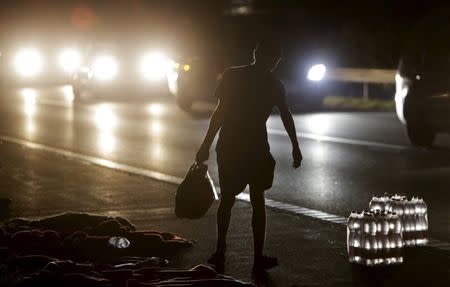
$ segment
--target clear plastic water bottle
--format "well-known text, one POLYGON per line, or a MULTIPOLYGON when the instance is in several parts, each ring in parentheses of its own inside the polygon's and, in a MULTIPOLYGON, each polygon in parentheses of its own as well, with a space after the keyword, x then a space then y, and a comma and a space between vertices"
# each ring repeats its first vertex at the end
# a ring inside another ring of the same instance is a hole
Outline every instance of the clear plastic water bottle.
POLYGON ((365 264, 369 266, 374 265, 376 261, 377 251, 376 230, 377 228, 373 212, 368 211, 363 213, 364 217, 364 249, 363 256, 365 260, 365 264))
POLYGON ((111 237, 110 239, 109 237, 108 243, 112 246, 121 249, 125 249, 129 247, 130 246, 130 242, 127 238, 123 237, 111 237))
MULTIPOLYGON (((408 212, 407 221, 409 225, 409 245, 416 245, 417 240, 420 236, 416 227, 419 220, 420 216, 416 216, 415 207, 418 201, 414 200, 407 200, 405 204, 407 206, 408 212)), ((420 225, 419 228, 420 230, 420 225)))
POLYGON ((419 245, 426 245, 428 241, 428 224, 427 207, 425 202, 422 198, 418 197, 416 199, 416 207, 415 205, 416 213, 416 227, 418 235, 418 240, 416 240, 416 244, 419 245))
POLYGON ((381 241, 383 260, 383 264, 387 265, 391 263, 390 257, 391 259, 392 255, 391 257, 390 242, 390 237, 389 239, 390 232, 389 223, 391 219, 391 214, 386 211, 382 213, 383 218, 382 231, 382 237, 381 241))
POLYGON ((386 194, 382 196, 373 196, 369 204, 369 208, 374 210, 387 211, 389 208, 390 202, 390 198, 386 194))
POLYGON ((389 209, 390 204, 391 200, 389 196, 386 194, 384 194, 384 195, 380 197, 383 203, 383 205, 384 205, 382 210, 384 211, 388 211, 389 209))
POLYGON ((393 221, 394 229, 393 229, 391 245, 393 258, 393 263, 402 263, 403 261, 402 252, 403 254, 403 242, 402 229, 401 225, 402 225, 400 218, 395 214, 393 214, 393 221))
POLYGON ((389 225, 391 216, 391 213, 387 211, 383 211, 381 214, 382 216, 382 220, 381 233, 384 235, 388 235, 389 233, 389 229, 390 229, 389 225))
POLYGON ((349 259, 352 263, 354 260, 354 241, 355 227, 356 213, 355 211, 351 211, 349 218, 347 220, 347 251, 349 258, 349 259))
POLYGON ((389 210, 389 211, 396 214, 400 219, 403 217, 404 211, 403 204, 400 198, 395 197, 394 196, 390 205, 389 210))
POLYGON ((382 216, 380 210, 376 210, 374 213, 374 220, 376 225, 376 229, 374 237, 375 239, 374 250, 375 248, 374 257, 374 264, 379 265, 379 264, 383 264, 383 252, 382 243, 383 235, 381 231, 382 227, 382 216))
POLYGON ((378 196, 373 195, 369 203, 369 208, 373 210, 380 209, 382 209, 383 206, 381 198, 378 196))
POLYGON ((357 212, 356 215, 354 224, 355 230, 355 234, 353 242, 354 248, 355 257, 354 258, 355 262, 360 263, 361 263, 362 259, 363 245, 363 233, 364 217, 362 212, 357 212))

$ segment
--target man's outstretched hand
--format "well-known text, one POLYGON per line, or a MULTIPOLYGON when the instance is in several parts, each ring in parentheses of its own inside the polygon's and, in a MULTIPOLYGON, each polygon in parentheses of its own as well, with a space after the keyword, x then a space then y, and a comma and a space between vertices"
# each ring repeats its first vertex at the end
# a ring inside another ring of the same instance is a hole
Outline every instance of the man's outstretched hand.
POLYGON ((294 147, 292 153, 293 158, 293 162, 292 166, 295 168, 297 168, 301 166, 301 162, 303 158, 300 148, 297 146, 298 147, 294 147))
POLYGON ((196 155, 196 162, 198 163, 202 163, 208 160, 209 156, 209 149, 202 145, 198 151, 196 155))

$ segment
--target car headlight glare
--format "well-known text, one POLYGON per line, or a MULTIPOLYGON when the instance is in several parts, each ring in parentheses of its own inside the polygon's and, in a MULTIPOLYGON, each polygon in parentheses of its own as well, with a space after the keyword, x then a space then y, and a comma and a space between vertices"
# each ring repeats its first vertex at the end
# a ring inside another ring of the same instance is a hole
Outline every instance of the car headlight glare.
POLYGON ((173 62, 171 61, 165 56, 163 54, 154 52, 155 53, 151 53, 145 54, 142 58, 140 62, 140 69, 142 74, 145 78, 149 80, 156 81, 161 80, 167 77, 168 72, 170 71, 173 66, 173 62))
POLYGON ((73 73, 80 66, 81 62, 81 56, 79 52, 75 50, 69 49, 65 49, 67 50, 62 51, 60 55, 59 56, 59 64, 62 69, 67 73, 73 73))
POLYGON ((307 76, 308 79, 312 81, 320 81, 324 78, 326 71, 326 66, 322 64, 318 64, 313 66, 309 69, 307 76))
POLYGON ((14 62, 14 66, 18 74, 25 77, 31 77, 37 75, 42 69, 42 59, 41 55, 37 49, 31 48, 27 48, 29 49, 24 49, 19 51, 15 57, 14 62))
POLYGON ((99 56, 99 57, 95 59, 94 63, 92 68, 94 77, 100 80, 110 80, 117 76, 118 70, 118 64, 116 60, 112 57, 110 56, 99 56))

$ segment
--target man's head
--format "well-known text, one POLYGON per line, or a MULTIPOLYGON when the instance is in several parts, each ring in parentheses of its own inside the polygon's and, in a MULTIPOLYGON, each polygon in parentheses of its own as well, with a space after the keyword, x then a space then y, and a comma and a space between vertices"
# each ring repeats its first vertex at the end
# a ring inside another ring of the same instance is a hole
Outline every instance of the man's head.
POLYGON ((282 54, 282 50, 279 41, 272 39, 264 39, 258 43, 254 51, 253 50, 255 62, 258 66, 271 71, 275 69, 279 62, 281 58, 282 54))

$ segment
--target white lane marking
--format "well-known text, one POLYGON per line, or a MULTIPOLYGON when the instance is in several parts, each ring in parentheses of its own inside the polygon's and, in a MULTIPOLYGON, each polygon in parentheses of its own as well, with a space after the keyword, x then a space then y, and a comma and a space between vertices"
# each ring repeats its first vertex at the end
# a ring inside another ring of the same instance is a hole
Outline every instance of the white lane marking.
POLYGON ((129 173, 135 174, 170 183, 177 185, 181 183, 182 179, 178 177, 150 170, 119 163, 105 159, 97 157, 82 154, 58 148, 48 146, 41 144, 28 141, 7 136, 0 135, 0 140, 17 144, 30 148, 55 153, 67 157, 79 160, 101 166, 116 170, 123 171, 129 173))
MULTIPOLYGON (((295 214, 306 216, 325 221, 330 222, 329 218, 333 218, 335 220, 347 221, 347 219, 343 217, 311 209, 305 207, 301 207, 296 205, 280 202, 272 199, 266 199, 266 204, 268 207, 284 211, 288 211, 295 214)), ((246 193, 240 193, 236 198, 243 201, 250 202, 250 196, 246 193)))
MULTIPOLYGON (((160 181, 178 185, 182 182, 183 178, 178 177, 142 168, 116 162, 97 157, 82 154, 29 141, 8 136, 0 135, 0 141, 8 142, 24 146, 28 148, 54 153, 70 158, 86 162, 100 166, 132 174, 143 176, 160 181)), ((309 217, 331 223, 346 225, 347 219, 343 217, 336 215, 312 209, 278 201, 271 199, 266 199, 266 205, 269 207, 274 209, 309 217)), ((434 239, 430 239, 428 246, 441 250, 446 252, 450 245, 450 242, 445 242, 434 239)), ((250 197, 248 193, 241 193, 236 198, 246 202, 250 202, 250 197)))
MULTIPOLYGON (((333 137, 311 133, 296 132, 298 137, 303 138, 320 141, 337 143, 353 145, 370 147, 386 149, 399 151, 406 150, 410 149, 410 147, 406 146, 376 142, 361 140, 350 139, 337 137, 333 137)), ((287 136, 286 131, 277 129, 271 129, 267 129, 269 134, 287 136)))

